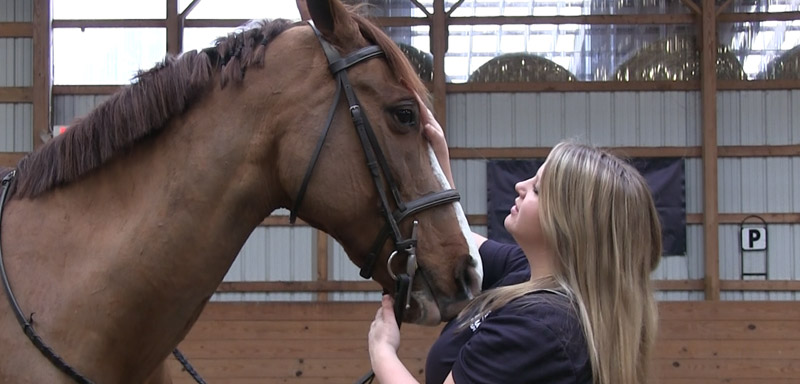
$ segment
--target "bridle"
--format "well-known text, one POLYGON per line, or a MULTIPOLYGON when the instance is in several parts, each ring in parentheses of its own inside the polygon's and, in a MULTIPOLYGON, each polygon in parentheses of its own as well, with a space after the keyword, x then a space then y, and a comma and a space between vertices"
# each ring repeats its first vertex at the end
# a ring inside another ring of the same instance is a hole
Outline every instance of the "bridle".
MULTIPOLYGON (((360 270, 360 276, 366 279, 371 278, 379 255, 390 235, 395 247, 387 261, 387 270, 396 283, 395 302, 395 316, 398 326, 402 323, 404 311, 410 306, 410 294, 418 265, 416 260, 417 230, 417 221, 414 221, 410 238, 403 237, 398 224, 408 217, 419 212, 433 207, 459 201, 460 196, 456 190, 450 189, 431 193, 410 202, 405 202, 401 199, 399 190, 372 128, 357 98, 347 75, 347 69, 362 62, 385 54, 379 46, 373 45, 358 50, 344 57, 327 41, 313 24, 309 24, 321 45, 326 56, 330 71, 336 81, 336 91, 322 133, 317 142, 290 214, 290 222, 294 223, 323 145, 332 123, 342 92, 344 92, 352 120, 366 159, 366 163, 375 186, 381 205, 381 212, 385 218, 386 223, 373 243, 366 260, 360 270), (392 269, 392 260, 400 254, 407 254, 405 273, 394 273, 392 269), (387 194, 392 198, 396 209, 392 210, 387 194), (390 189, 387 193, 384 183, 390 189)), ((358 383, 370 382, 375 375, 370 372, 359 380, 358 383)))

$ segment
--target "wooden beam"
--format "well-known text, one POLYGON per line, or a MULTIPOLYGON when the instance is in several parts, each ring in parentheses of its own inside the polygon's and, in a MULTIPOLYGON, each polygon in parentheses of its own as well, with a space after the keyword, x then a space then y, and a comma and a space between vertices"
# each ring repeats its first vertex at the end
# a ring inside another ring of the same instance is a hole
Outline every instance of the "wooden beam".
POLYGON ((447 127, 446 116, 447 88, 444 61, 447 50, 448 28, 448 19, 445 10, 444 0, 433 0, 433 11, 430 33, 431 39, 431 52, 433 56, 433 111, 443 130, 446 132, 447 127))
MULTIPOLYGON (((550 151, 551 147, 510 147, 506 148, 490 147, 480 147, 476 148, 450 148, 450 159, 500 159, 523 158, 545 158, 550 151)), ((628 157, 700 157, 700 147, 608 147, 609 151, 618 155, 628 157)), ((800 151, 800 146, 796 149, 800 151)))
POLYGON ((717 46, 716 9, 715 0, 702 0, 702 39, 701 58, 702 148, 703 176, 703 218, 704 240, 705 274, 705 299, 713 301, 719 300, 720 294, 719 267, 718 179, 717 117, 716 112, 717 78, 716 74, 717 46))
POLYGON ((426 7, 420 3, 419 2, 418 0, 410 0, 415 6, 427 16, 430 17, 432 14, 428 11, 426 7))
POLYGON ((0 167, 12 168, 16 167, 17 164, 21 158, 27 154, 23 152, 0 152, 0 167))
POLYGON ((447 93, 493 93, 500 92, 504 93, 523 92, 603 92, 626 91, 695 91, 700 89, 700 81, 635 81, 631 82, 611 81, 565 81, 561 82, 549 81, 547 82, 492 82, 458 83, 447 84, 447 93))
POLYGON ((181 18, 185 20, 194 9, 200 2, 202 0, 192 0, 188 6, 180 13, 181 18))
POLYGON ((768 21, 791 21, 800 20, 800 11, 790 11, 788 12, 756 12, 748 13, 736 12, 722 13, 716 18, 718 22, 723 23, 759 22, 768 21))
POLYGON ((773 80, 718 80, 718 90, 787 90, 800 89, 800 79, 777 79, 773 80))
POLYGON ((718 7, 717 6, 716 13, 717 17, 723 13, 732 3, 732 0, 725 0, 725 2, 718 7))
POLYGON ((422 26, 431 26, 431 20, 426 17, 381 17, 379 18, 371 18, 370 20, 380 27, 399 27, 422 26))
MULTIPOLYGON (((328 247, 328 235, 324 232, 320 230, 316 230, 316 254, 317 258, 316 273, 316 280, 321 282, 328 281, 328 274, 329 276, 328 267, 329 254, 328 247)), ((327 301, 329 297, 326 292, 322 292, 317 295, 317 301, 327 301)))
POLYGON ((467 220, 469 225, 487 225, 488 223, 488 216, 485 214, 471 214, 469 215, 465 215, 467 216, 467 220))
POLYGON ((33 120, 31 136, 34 150, 44 144, 39 135, 51 133, 51 105, 52 75, 53 71, 52 64, 52 5, 50 0, 34 0, 33 5, 33 87, 32 92, 33 114, 33 120))
POLYGON ((703 12, 697 4, 695 4, 694 0, 681 0, 681 3, 685 5, 688 8, 694 13, 696 14, 700 14, 703 12))
POLYGON ((249 19, 186 19, 184 22, 184 27, 189 28, 235 28, 243 25, 249 22, 249 19))
MULTIPOLYGON (((218 287, 217 292, 289 292, 319 292, 323 293, 334 292, 379 292, 383 289, 375 282, 370 280, 356 281, 342 281, 318 280, 316 281, 292 281, 224 282, 218 287)), ((703 280, 653 280, 655 289, 661 291, 699 291, 703 289, 703 280)), ((756 290, 762 290, 760 284, 756 290)), ((800 281, 796 281, 797 285, 800 286, 800 281)))
POLYGON ((122 89, 125 85, 57 85, 52 88, 53 95, 110 95, 122 89))
POLYGON ((90 20, 53 20, 52 23, 53 28, 79 28, 83 29, 88 28, 166 28, 166 19, 92 19, 90 20))
POLYGON ((800 156, 800 145, 777 145, 773 146, 722 146, 718 147, 718 157, 789 157, 800 156))
POLYGON ((29 22, 0 22, 0 38, 18 38, 33 37, 33 24, 29 22))
POLYGON ((31 103, 33 100, 33 87, 0 87, 0 103, 31 103))
POLYGON ((167 54, 175 56, 182 52, 182 18, 178 11, 178 0, 166 0, 166 8, 167 13, 166 20, 166 40, 167 54))
POLYGON ((768 224, 800 224, 800 213, 785 213, 725 213, 719 214, 718 224, 741 224, 747 216, 756 215, 763 219, 768 224))
POLYGON ((365 280, 363 281, 272 281, 250 282, 222 282, 216 292, 336 292, 340 291, 351 292, 382 292, 381 286, 372 280, 365 280))
POLYGON ((721 290, 726 291, 800 291, 800 281, 796 280, 720 280, 720 286, 721 290))
POLYGON ((653 280, 653 284, 654 288, 658 291, 700 291, 704 289, 704 284, 703 280, 653 280))
POLYGON ((547 24, 580 24, 603 25, 624 24, 633 25, 652 24, 656 25, 675 24, 692 24, 695 17, 691 14, 620 14, 618 15, 588 15, 566 16, 486 16, 464 17, 453 17, 448 20, 448 25, 507 25, 511 24, 522 25, 547 24))
MULTIPOLYGON (((448 93, 499 93, 534 92, 604 92, 627 91, 700 91, 700 81, 692 80, 690 81, 607 81, 517 82, 450 83, 446 85, 448 93)), ((800 89, 800 80, 794 79, 778 79, 774 80, 718 80, 718 90, 789 90, 800 89)))
MULTIPOLYGON (((545 158, 550 151, 549 147, 477 147, 473 148, 450 148, 450 159, 480 159, 545 158)), ((794 143, 793 145, 757 146, 718 146, 718 157, 734 158, 755 157, 791 157, 800 156, 800 145, 794 143)), ((626 157, 645 157, 649 158, 670 157, 696 158, 702 156, 702 147, 696 146, 686 147, 611 147, 605 148, 613 153, 626 157)))

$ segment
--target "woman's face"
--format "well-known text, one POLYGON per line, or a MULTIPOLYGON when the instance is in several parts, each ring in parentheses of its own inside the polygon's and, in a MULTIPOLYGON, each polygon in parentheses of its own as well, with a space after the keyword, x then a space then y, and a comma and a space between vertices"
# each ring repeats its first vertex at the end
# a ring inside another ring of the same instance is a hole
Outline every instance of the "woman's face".
POLYGON ((538 170, 535 176, 529 179, 519 182, 515 186, 518 196, 515 200, 515 204, 511 207, 509 215, 505 219, 504 223, 505 227, 520 246, 542 244, 543 238, 539 216, 539 192, 541 184, 541 174, 547 163, 545 162, 538 170))

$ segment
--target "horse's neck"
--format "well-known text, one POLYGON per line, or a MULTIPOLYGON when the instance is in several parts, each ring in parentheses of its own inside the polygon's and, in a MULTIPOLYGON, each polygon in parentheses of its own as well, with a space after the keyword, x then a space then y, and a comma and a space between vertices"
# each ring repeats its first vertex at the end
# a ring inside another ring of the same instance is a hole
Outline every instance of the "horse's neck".
POLYGON ((229 118, 224 122, 195 113, 173 121, 171 126, 79 180, 35 199, 16 200, 10 208, 17 218, 3 229, 4 255, 16 259, 10 272, 14 279, 28 279, 32 284, 17 284, 26 301, 21 304, 42 318, 42 328, 63 327, 60 332, 82 335, 74 329, 65 329, 76 324, 92 324, 91 336, 65 342, 82 346, 85 354, 116 354, 124 351, 100 344, 110 339, 128 345, 132 361, 150 358, 137 355, 143 350, 168 352, 183 336, 221 280, 251 231, 275 207, 270 202, 269 177, 246 157, 248 141, 236 136, 248 135, 229 118), (36 274, 52 282, 52 291, 43 290, 36 274), (42 233, 52 237, 53 241, 41 242, 42 233))

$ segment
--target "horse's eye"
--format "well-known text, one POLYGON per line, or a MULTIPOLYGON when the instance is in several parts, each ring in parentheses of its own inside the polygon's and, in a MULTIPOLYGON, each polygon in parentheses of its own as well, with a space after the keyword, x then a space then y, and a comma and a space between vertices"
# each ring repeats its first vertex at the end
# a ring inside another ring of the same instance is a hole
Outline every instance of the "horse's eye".
POLYGON ((417 125, 417 116, 415 115, 415 111, 410 108, 397 108, 394 112, 395 119, 401 124, 409 127, 413 127, 417 125))

